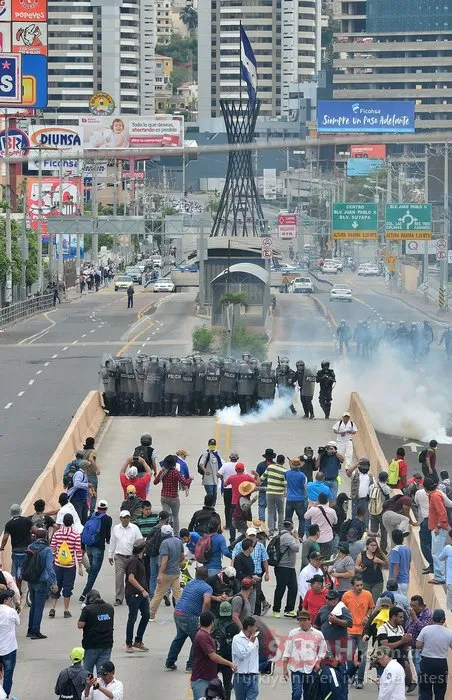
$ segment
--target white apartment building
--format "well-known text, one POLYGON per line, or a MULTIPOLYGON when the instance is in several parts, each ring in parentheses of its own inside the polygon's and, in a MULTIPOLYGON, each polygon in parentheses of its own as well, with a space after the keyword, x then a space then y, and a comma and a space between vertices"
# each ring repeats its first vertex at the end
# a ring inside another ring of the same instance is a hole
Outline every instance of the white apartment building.
POLYGON ((117 114, 153 114, 155 107, 155 73, 156 11, 155 0, 79 0, 75 3, 58 0, 49 0, 48 40, 49 78, 49 100, 45 115, 50 118, 51 114, 60 121, 73 121, 80 115, 88 113, 88 101, 95 92, 102 90, 112 95, 117 106, 117 114))
MULTIPOLYGON (((264 117, 288 116, 289 110, 289 86, 294 83, 310 81, 320 68, 321 62, 321 0, 204 0, 198 22, 199 119, 204 119, 221 117, 220 98, 240 98, 239 43, 239 28, 241 22, 252 44, 258 67, 258 96, 262 103, 260 115, 264 117)), ((242 85, 242 96, 246 96, 246 87, 242 85)))

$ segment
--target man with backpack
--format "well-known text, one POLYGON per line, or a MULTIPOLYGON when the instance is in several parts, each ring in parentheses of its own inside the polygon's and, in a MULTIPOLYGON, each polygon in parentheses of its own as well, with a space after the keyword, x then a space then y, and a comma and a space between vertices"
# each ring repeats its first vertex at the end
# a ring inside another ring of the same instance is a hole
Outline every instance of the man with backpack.
MULTIPOLYGON (((232 618, 232 607, 230 602, 224 601, 219 604, 219 609, 214 628, 211 633, 216 643, 217 653, 224 658, 232 662, 232 641, 234 636, 240 632, 240 629, 232 618)), ((232 688, 232 671, 230 667, 219 663, 217 672, 221 672, 223 678, 224 692, 224 700, 230 700, 232 688)))
POLYGON ((170 515, 167 511, 161 510, 158 516, 158 522, 148 535, 146 539, 145 556, 148 560, 150 576, 149 583, 149 594, 151 601, 154 595, 157 583, 157 579, 159 567, 159 557, 160 545, 164 538, 170 536, 162 534, 162 527, 169 524, 170 515))
POLYGON ((437 482, 439 481, 438 474, 436 468, 437 452, 436 454, 438 443, 436 440, 431 440, 428 447, 419 453, 419 462, 422 466, 422 471, 425 478, 430 478, 437 482))
POLYGON ((108 504, 106 500, 101 499, 98 503, 96 512, 91 516, 85 525, 81 537, 82 545, 86 548, 86 552, 89 560, 90 568, 87 581, 79 600, 82 603, 84 603, 88 592, 92 589, 102 566, 105 552, 105 545, 110 543, 112 523, 112 518, 107 514, 108 504))
POLYGON ((56 683, 54 693, 59 696, 60 700, 81 700, 89 672, 84 668, 83 663, 85 653, 83 647, 74 647, 69 655, 72 662, 71 666, 64 668, 59 674, 56 683))
POLYGON ((143 434, 140 439, 140 445, 135 448, 133 454, 134 465, 137 467, 139 476, 143 476, 146 472, 142 464, 137 460, 141 456, 154 473, 154 477, 157 473, 157 468, 156 461, 157 457, 155 449, 152 446, 152 436, 149 434, 143 434))
POLYGON ((382 521, 383 509, 383 505, 390 496, 390 489, 387 483, 388 473, 383 471, 378 474, 378 480, 373 483, 369 491, 369 503, 370 525, 369 535, 378 535, 380 532, 380 547, 385 553, 387 550, 387 533, 382 521))
POLYGON ((136 487, 131 484, 126 488, 127 495, 126 499, 122 503, 120 510, 129 510, 131 518, 131 522, 135 523, 137 518, 142 514, 142 505, 144 501, 136 495, 136 487))
POLYGON ((222 465, 222 460, 217 450, 217 444, 215 438, 208 439, 208 448, 200 456, 198 460, 198 471, 202 477, 202 481, 206 494, 211 494, 214 498, 214 506, 216 502, 218 482, 218 471, 222 465))
POLYGON ((215 510, 215 500, 212 494, 207 494, 204 498, 204 504, 202 509, 198 510, 193 514, 187 529, 191 532, 194 531, 202 536, 207 534, 209 522, 214 516, 219 519, 220 517, 215 510))
POLYGON ((67 494, 70 501, 73 505, 78 514, 83 526, 88 518, 88 501, 93 493, 93 491, 88 479, 87 471, 91 466, 89 461, 83 459, 80 460, 79 469, 74 472, 71 479, 69 471, 68 475, 69 479, 67 489, 67 494))
POLYGON ((51 592, 52 603, 49 613, 49 617, 54 618, 57 601, 62 591, 64 605, 64 618, 70 618, 71 614, 69 610, 69 605, 72 594, 75 581, 77 563, 79 575, 83 577, 82 554, 81 541, 80 536, 73 528, 73 519, 70 514, 66 514, 63 519, 63 526, 56 531, 51 540, 50 545, 52 551, 54 555, 54 564, 57 582, 57 591, 51 592))
POLYGON ((114 620, 114 610, 113 606, 102 599, 100 594, 97 590, 93 589, 87 594, 86 603, 82 608, 79 620, 76 626, 83 631, 82 644, 85 653, 84 666, 93 675, 95 667, 98 675, 102 666, 105 662, 110 661, 113 644, 114 620))
POLYGON ((392 489, 397 489, 404 490, 407 486, 408 463, 405 460, 405 451, 403 447, 397 448, 396 457, 388 464, 388 486, 392 489))
POLYGON ((40 630, 44 608, 50 584, 51 592, 56 593, 58 589, 56 575, 53 563, 53 555, 46 538, 47 534, 45 530, 39 530, 35 532, 36 540, 28 547, 22 569, 22 577, 28 584, 31 604, 29 614, 27 637, 35 640, 48 638, 40 632, 40 630))
POLYGON ((287 589, 287 596, 284 617, 296 617, 295 603, 297 592, 296 559, 300 546, 297 538, 293 533, 293 525, 291 521, 284 521, 283 526, 284 529, 280 535, 280 555, 279 560, 274 567, 276 582, 273 605, 273 617, 281 618, 281 603, 283 597, 287 589))

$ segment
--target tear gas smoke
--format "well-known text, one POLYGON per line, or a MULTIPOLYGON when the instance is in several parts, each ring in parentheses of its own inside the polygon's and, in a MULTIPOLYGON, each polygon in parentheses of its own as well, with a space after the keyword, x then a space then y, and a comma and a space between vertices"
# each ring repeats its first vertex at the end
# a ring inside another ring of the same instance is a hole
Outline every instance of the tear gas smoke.
POLYGON ((287 397, 281 398, 277 397, 274 401, 260 401, 258 410, 246 415, 241 415, 239 405, 227 407, 216 412, 216 416, 219 423, 236 427, 253 424, 269 422, 276 419, 284 417, 289 409, 291 399, 287 397))

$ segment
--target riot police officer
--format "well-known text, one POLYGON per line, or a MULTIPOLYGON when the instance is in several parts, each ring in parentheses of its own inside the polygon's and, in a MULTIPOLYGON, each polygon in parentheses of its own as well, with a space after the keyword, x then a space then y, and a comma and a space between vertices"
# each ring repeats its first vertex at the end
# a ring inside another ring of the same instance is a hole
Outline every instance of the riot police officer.
POLYGON ((219 406, 220 390, 220 369, 217 362, 214 358, 211 358, 208 363, 205 373, 205 407, 210 415, 214 415, 219 406))
POLYGON ((421 348, 421 337, 420 330, 416 322, 412 322, 409 333, 411 347, 411 351, 412 357, 416 360, 420 356, 421 348))
POLYGON ((440 347, 444 341, 446 354, 449 361, 452 357, 452 330, 449 326, 444 330, 439 342, 440 347))
POLYGON ((357 325, 355 329, 353 339, 356 344, 356 352, 357 356, 363 356, 364 352, 365 333, 363 325, 363 321, 358 321, 357 325))
POLYGON ((158 356, 153 355, 149 357, 146 370, 146 375, 144 379, 143 390, 143 399, 145 415, 154 417, 161 414, 161 407, 163 391, 163 373, 158 356))
POLYGON ((227 357, 220 368, 220 407, 222 408, 226 406, 234 406, 236 399, 238 369, 233 359, 227 357))
POLYGON ((430 351, 430 346, 434 339, 434 335, 432 327, 429 321, 425 320, 423 323, 422 332, 422 353, 425 357, 430 351))
POLYGON ((237 398, 240 406, 241 414, 246 414, 250 412, 253 398, 255 378, 254 377, 254 372, 250 365, 243 361, 239 363, 237 382, 237 398))
POLYGON ((407 348, 409 341, 409 331, 404 321, 400 321, 397 329, 395 333, 394 338, 395 343, 400 349, 404 350, 407 348))
POLYGON ((243 352, 242 355, 242 361, 246 363, 247 364, 249 364, 251 360, 251 354, 248 352, 243 352))
POLYGON ((347 351, 349 351, 349 342, 351 338, 351 333, 350 329, 348 325, 344 319, 342 319, 336 331, 336 336, 338 341, 339 347, 339 353, 342 354, 344 345, 347 351))
POLYGON ((204 392, 205 394, 205 386, 206 366, 201 356, 194 356, 194 410, 196 415, 205 415, 206 412, 205 407, 204 392))
POLYGON ((272 368, 272 361, 266 361, 261 363, 258 376, 257 385, 257 397, 258 401, 264 400, 267 401, 273 400, 275 395, 276 381, 275 371, 272 368))
POLYGON ((119 374, 117 364, 110 356, 103 364, 99 373, 102 379, 103 387, 103 396, 104 406, 109 415, 118 415, 118 409, 117 396, 119 385, 119 374))
POLYGON ((143 399, 144 383, 147 371, 148 357, 140 353, 136 356, 135 361, 135 373, 138 391, 137 403, 136 408, 136 414, 142 416, 146 415, 143 399))
POLYGON ((256 411, 258 408, 258 404, 257 389, 259 374, 260 364, 258 358, 251 358, 249 364, 253 372, 253 391, 251 403, 251 410, 256 411))
POLYGON ((164 410, 165 416, 176 416, 178 406, 181 402, 182 388, 182 366, 178 357, 171 357, 168 365, 165 370, 164 410))
POLYGON ((181 362, 183 367, 182 376, 182 399, 178 413, 180 415, 189 416, 193 415, 193 410, 194 374, 191 361, 189 358, 184 358, 181 362))
POLYGON ((330 361, 323 361, 321 364, 321 369, 317 372, 316 381, 320 386, 319 399, 319 403, 325 415, 325 418, 328 419, 331 411, 332 395, 332 391, 336 380, 334 371, 330 367, 330 361))
POLYGON ((139 397, 138 386, 134 363, 132 357, 126 357, 125 359, 127 371, 128 385, 128 409, 125 415, 138 415, 139 411, 139 397))
POLYGON ((300 391, 300 398, 304 413, 304 418, 314 419, 313 399, 315 390, 316 378, 316 372, 312 369, 304 366, 303 379, 300 391))
POLYGON ((278 366, 276 370, 276 382, 278 389, 279 398, 290 398, 291 402, 289 408, 292 414, 296 416, 296 411, 292 401, 294 390, 294 386, 296 382, 297 376, 296 372, 289 367, 289 358, 284 357, 279 359, 278 366))

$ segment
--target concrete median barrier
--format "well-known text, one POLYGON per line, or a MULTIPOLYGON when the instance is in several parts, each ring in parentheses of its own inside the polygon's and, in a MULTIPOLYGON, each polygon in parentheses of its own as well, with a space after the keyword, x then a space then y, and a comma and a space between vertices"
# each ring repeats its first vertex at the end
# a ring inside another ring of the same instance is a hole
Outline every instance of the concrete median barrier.
MULTIPOLYGON (((24 515, 33 514, 33 503, 38 499, 43 499, 46 503, 47 510, 58 507, 58 496, 62 489, 62 477, 65 466, 74 458, 75 451, 83 446, 85 438, 89 436, 95 437, 98 433, 105 417, 101 402, 101 395, 99 391, 90 391, 78 409, 65 433, 46 466, 33 485, 21 504, 24 515)), ((10 552, 9 547, 3 552, 2 565, 5 570, 10 570, 10 552)))

